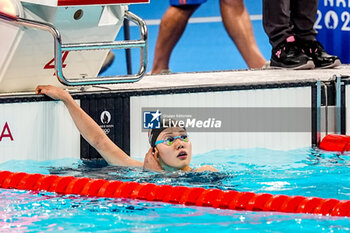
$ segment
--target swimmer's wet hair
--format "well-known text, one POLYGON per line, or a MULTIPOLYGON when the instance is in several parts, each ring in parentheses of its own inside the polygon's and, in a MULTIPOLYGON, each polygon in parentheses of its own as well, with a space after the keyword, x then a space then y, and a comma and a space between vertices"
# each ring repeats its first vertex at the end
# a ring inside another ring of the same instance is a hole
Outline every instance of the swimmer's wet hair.
MULTIPOLYGON (((179 127, 175 125, 176 120, 169 118, 161 118, 160 120, 161 126, 160 124, 160 128, 155 128, 150 130, 148 135, 149 137, 149 142, 151 146, 151 147, 155 147, 155 143, 157 139, 157 138, 162 131, 170 127, 179 127), (165 122, 167 123, 166 125, 164 124, 165 122)), ((183 128, 186 130, 184 127, 183 128)))

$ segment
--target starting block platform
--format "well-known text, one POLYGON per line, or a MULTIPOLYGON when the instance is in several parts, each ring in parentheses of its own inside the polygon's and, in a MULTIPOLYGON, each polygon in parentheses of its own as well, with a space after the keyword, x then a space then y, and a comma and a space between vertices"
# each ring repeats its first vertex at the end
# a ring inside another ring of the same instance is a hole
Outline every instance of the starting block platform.
POLYGON ((145 74, 147 62, 147 27, 143 20, 128 10, 128 4, 147 3, 147 0, 107 0, 103 1, 89 0, 41 0, 37 1, 27 0, 5 0, 0 2, 0 42, 1 46, 0 61, 0 92, 14 92, 26 90, 33 90, 38 83, 69 86, 101 84, 127 82, 137 82, 145 74), (135 48, 140 49, 140 67, 137 74, 128 76, 102 77, 97 76, 110 49, 132 49, 135 48), (114 41, 123 23, 125 18, 138 25, 140 32, 140 40, 114 41))

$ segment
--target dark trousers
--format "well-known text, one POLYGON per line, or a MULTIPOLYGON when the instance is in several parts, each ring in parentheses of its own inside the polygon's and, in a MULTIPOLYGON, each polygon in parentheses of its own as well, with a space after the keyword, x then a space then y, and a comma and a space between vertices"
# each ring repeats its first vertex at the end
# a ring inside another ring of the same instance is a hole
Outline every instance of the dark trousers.
POLYGON ((272 47, 275 47, 282 42, 288 38, 289 36, 294 35, 296 39, 307 40, 315 40, 316 32, 313 28, 316 18, 317 11, 318 7, 318 0, 263 0, 263 23, 264 29, 269 38, 272 47))

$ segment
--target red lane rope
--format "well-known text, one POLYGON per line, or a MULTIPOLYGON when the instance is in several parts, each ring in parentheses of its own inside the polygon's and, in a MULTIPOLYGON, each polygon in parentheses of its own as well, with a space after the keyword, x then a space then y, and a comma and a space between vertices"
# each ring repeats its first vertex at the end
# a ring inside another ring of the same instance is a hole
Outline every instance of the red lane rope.
POLYGON ((344 135, 327 134, 322 140, 319 147, 320 149, 328 151, 339 152, 343 153, 347 151, 350 151, 350 136, 344 135))
POLYGON ((345 200, 341 201, 334 199, 325 199, 314 197, 292 196, 265 194, 263 193, 257 194, 250 192, 225 191, 217 189, 192 188, 180 186, 158 185, 147 183, 112 181, 101 179, 77 178, 69 176, 65 176, 34 174, 30 174, 19 172, 0 171, 0 188, 55 192, 59 194, 73 194, 90 196, 95 197, 122 198, 127 198, 151 201, 160 201, 169 203, 210 207, 226 209, 257 211, 274 211, 292 213, 306 213, 326 215, 350 217, 350 200, 345 200))

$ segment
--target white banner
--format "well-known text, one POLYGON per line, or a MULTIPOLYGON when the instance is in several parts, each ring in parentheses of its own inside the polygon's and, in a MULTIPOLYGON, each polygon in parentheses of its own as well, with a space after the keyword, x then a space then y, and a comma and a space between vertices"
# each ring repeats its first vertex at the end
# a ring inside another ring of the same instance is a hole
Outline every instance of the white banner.
MULTIPOLYGON (((191 108, 195 110, 197 108, 214 108, 250 108, 283 109, 287 108, 295 109, 300 108, 311 109, 311 89, 310 87, 299 87, 295 88, 264 89, 235 91, 179 94, 136 96, 130 98, 130 128, 131 126, 130 138, 131 156, 143 158, 150 146, 148 142, 147 130, 144 129, 145 121, 145 114, 142 109, 152 109, 156 111, 162 108, 191 108)), ((224 132, 224 129, 219 132, 188 132, 193 144, 193 153, 196 154, 206 153, 210 151, 228 149, 264 148, 280 150, 285 150, 308 147, 311 145, 311 127, 303 132, 299 131, 291 132, 284 130, 284 132, 275 132, 276 130, 265 132, 258 130, 254 133, 251 126, 249 129, 242 128, 240 131, 224 132)), ((259 122, 261 116, 253 115, 247 120, 254 123, 255 121, 259 122)), ((311 110, 310 115, 306 120, 308 123, 311 119, 311 110)), ((232 117, 232 122, 238 121, 236 117, 232 117)), ((277 115, 276 117, 276 124, 280 123, 277 115)), ((216 117, 217 120, 222 118, 216 117)))
POLYGON ((47 160, 65 158, 80 158, 80 135, 71 118, 68 111, 62 102, 56 101, 48 102, 22 103, 0 104, 0 162, 17 159, 22 160, 30 159, 35 160, 47 160))

